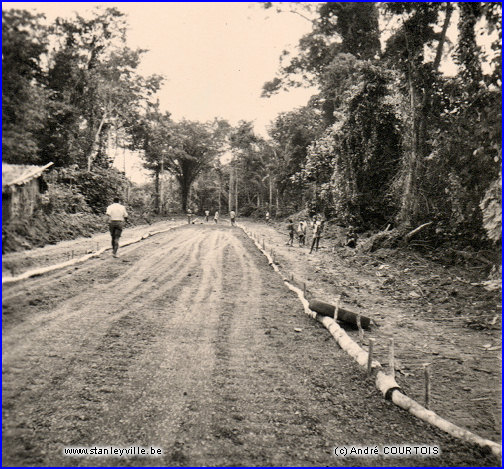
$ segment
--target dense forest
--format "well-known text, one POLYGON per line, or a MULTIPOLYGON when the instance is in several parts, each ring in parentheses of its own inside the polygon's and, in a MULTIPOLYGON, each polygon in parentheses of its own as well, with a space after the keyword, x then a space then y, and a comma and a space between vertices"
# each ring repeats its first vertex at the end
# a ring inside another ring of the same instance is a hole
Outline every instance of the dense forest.
POLYGON ((262 3, 258 8, 276 9, 278 15, 299 14, 312 23, 311 32, 300 39, 296 50, 283 52, 277 76, 265 83, 262 92, 265 99, 279 91, 301 86, 315 86, 318 91, 305 106, 277 116, 270 125, 267 139, 255 133, 252 122, 241 121, 236 127, 219 118, 211 122, 174 121, 168 112, 161 112, 156 94, 163 82, 163 76, 144 77, 137 71, 145 50, 133 50, 126 46, 127 18, 116 8, 97 9, 93 17, 59 18, 51 25, 43 17, 23 10, 3 10, 2 36, 3 96, 2 144, 3 162, 40 165, 53 162, 41 210, 101 214, 115 192, 122 192, 131 207, 145 214, 204 209, 235 210, 242 216, 263 216, 266 210, 276 217, 285 217, 305 209, 307 214, 320 213, 337 224, 362 232, 386 229, 398 237, 424 224, 422 235, 433 247, 446 243, 490 249, 501 245, 501 3, 489 2, 262 3), (139 152, 153 181, 144 187, 133 186, 112 163, 119 148, 139 152))

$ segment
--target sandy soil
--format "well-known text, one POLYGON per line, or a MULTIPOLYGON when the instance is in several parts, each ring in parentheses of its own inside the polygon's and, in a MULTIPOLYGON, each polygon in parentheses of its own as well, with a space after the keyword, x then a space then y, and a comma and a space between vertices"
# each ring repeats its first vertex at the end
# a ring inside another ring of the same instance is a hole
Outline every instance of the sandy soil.
MULTIPOLYGON (((482 449, 461 443, 419 421, 384 400, 359 368, 342 352, 322 326, 305 315, 296 297, 288 290, 240 228, 210 225, 186 225, 119 250, 122 257, 114 260, 109 252, 78 265, 4 287, 3 301, 3 465, 157 465, 185 466, 206 465, 316 465, 343 466, 374 465, 496 465, 494 458, 482 449), (442 454, 433 458, 336 458, 333 453, 334 446, 401 444, 439 445, 442 454), (64 446, 128 446, 160 447, 164 454, 157 458, 76 458, 62 455, 64 446)), ((44 262, 59 254, 47 251, 44 262)))

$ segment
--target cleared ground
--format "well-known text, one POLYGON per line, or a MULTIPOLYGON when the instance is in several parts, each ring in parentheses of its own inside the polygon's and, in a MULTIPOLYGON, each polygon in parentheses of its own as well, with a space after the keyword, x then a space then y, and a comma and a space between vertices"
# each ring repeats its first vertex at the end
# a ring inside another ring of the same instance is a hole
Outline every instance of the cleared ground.
POLYGON ((83 264, 5 287, 3 297, 3 465, 277 465, 385 465, 496 465, 494 458, 478 448, 462 444, 385 402, 359 368, 342 352, 322 326, 305 316, 296 297, 287 289, 241 229, 222 225, 187 225, 120 250, 121 258, 113 259, 108 252, 83 264), (438 444, 442 453, 436 458, 336 458, 332 451, 336 445, 438 444), (71 458, 63 455, 63 446, 128 446, 160 447, 164 454, 158 458, 71 458))

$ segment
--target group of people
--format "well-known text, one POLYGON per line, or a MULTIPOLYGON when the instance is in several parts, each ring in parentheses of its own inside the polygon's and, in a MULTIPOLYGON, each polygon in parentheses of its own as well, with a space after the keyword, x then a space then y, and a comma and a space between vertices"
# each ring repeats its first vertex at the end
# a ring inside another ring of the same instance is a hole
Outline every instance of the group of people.
MULTIPOLYGON (((289 236, 289 239, 287 245, 293 246, 295 233, 297 231, 299 247, 305 246, 308 226, 307 222, 303 219, 300 220, 297 226, 297 230, 295 230, 294 224, 292 219, 289 219, 287 227, 289 236)), ((321 216, 314 216, 311 221, 312 238, 312 242, 310 250, 311 254, 315 248, 318 252, 321 237, 324 229, 325 221, 321 216)))
MULTIPOLYGON (((229 214, 230 218, 230 222, 232 226, 235 226, 236 222, 236 215, 235 211, 232 210, 229 214)), ((188 224, 189 224, 193 223, 192 219, 193 215, 193 213, 190 208, 187 210, 187 214, 188 224)), ((217 210, 214 215, 213 219, 216 225, 217 223, 218 225, 220 214, 218 210, 217 210)), ((205 216, 205 220, 208 224, 210 217, 210 212, 208 209, 204 211, 205 216)))
MULTIPOLYGON (((112 204, 107 207, 106 214, 108 217, 109 227, 112 243, 112 251, 113 257, 118 257, 119 240, 122 234, 125 224, 128 220, 128 214, 125 206, 121 204, 119 198, 115 197, 112 204)), ((236 212, 232 210, 229 215, 230 217, 230 222, 232 226, 236 226, 236 212)), ((193 211, 189 208, 186 213, 188 224, 193 223, 193 211)), ((214 221, 216 225, 218 223, 220 215, 218 209, 214 215, 214 221)), ((209 210, 205 210, 205 218, 206 222, 209 222, 210 212, 209 210)))
MULTIPOLYGON (((117 253, 119 246, 119 239, 122 233, 124 226, 128 219, 128 214, 126 208, 121 204, 119 198, 115 197, 113 203, 106 209, 106 214, 109 218, 109 228, 112 240, 112 252, 114 257, 118 257, 117 253)), ((308 227, 307 222, 303 219, 300 220, 296 230, 292 219, 289 219, 287 227, 289 236, 288 245, 293 246, 295 233, 297 231, 299 247, 305 246, 308 227)), ((320 240, 324 230, 325 222, 324 218, 320 215, 315 215, 310 222, 312 233, 312 241, 310 251, 310 255, 314 250, 318 252, 320 240)), ((236 214, 233 210, 229 213, 231 226, 236 226, 236 214)), ((187 209, 187 219, 189 224, 193 223, 192 219, 193 215, 192 209, 187 209)), ((214 223, 218 223, 220 215, 218 209, 214 215, 214 223)), ((210 214, 210 210, 205 210, 205 220, 209 223, 210 214)), ((269 212, 266 212, 266 222, 269 223, 270 219, 269 212)), ((356 240, 352 239, 354 244, 350 247, 355 247, 356 240)), ((352 231, 353 238, 356 238, 352 231)))

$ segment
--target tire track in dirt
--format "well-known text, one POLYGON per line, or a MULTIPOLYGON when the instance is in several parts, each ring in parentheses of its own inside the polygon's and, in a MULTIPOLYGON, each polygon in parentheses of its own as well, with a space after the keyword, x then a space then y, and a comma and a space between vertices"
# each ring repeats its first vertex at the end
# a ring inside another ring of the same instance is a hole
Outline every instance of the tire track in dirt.
MULTIPOLYGON (((151 289, 153 301, 162 296, 182 278, 188 269, 197 264, 200 249, 192 243, 189 258, 183 254, 175 258, 175 267, 176 276, 162 288, 157 285, 142 283, 148 264, 157 266, 150 275, 159 274, 162 285, 164 269, 162 262, 155 264, 148 256, 140 262, 141 266, 128 282, 121 282, 121 278, 128 277, 128 272, 109 284, 105 284, 102 290, 111 290, 118 299, 124 291, 124 299, 107 313, 107 307, 114 304, 110 299, 110 295, 103 295, 103 291, 85 293, 76 297, 43 320, 60 330, 57 337, 44 335, 40 318, 35 318, 29 328, 10 335, 4 341, 4 372, 13 371, 13 380, 4 379, 4 391, 5 401, 10 402, 21 399, 27 394, 33 399, 44 399, 47 389, 56 386, 62 388, 67 380, 69 390, 79 387, 76 378, 79 368, 91 364, 100 356, 100 362, 108 362, 106 369, 108 375, 124 371, 125 368, 120 359, 116 364, 112 358, 122 351, 127 351, 126 359, 130 359, 142 349, 138 344, 139 337, 144 341, 145 332, 151 325, 144 321, 143 329, 137 330, 143 323, 138 318, 138 299, 148 295, 151 289), (123 344, 131 343, 124 331, 134 330, 136 345, 129 348, 123 344), (22 337, 30 333, 37 335, 36 339, 26 342, 22 337), (45 372, 52 370, 52 376, 48 384, 44 380, 45 372), (71 353, 77 339, 80 347, 79 353, 71 353), (101 326, 92 328, 92 322, 98 322, 101 326), (54 359, 60 363, 54 370, 54 359), (81 338, 78 331, 87 331, 81 338), (82 354, 82 350, 89 350, 93 352, 82 354), (116 290, 120 284, 125 290, 116 290), (128 302, 130 307, 124 309, 128 302)), ((48 420, 58 421, 58 410, 48 402, 47 408, 41 412, 48 420)), ((104 377, 97 376, 92 385, 101 380, 113 386, 118 383, 104 377)), ((93 397, 86 392, 87 387, 83 386, 84 391, 79 397, 86 401, 93 401, 93 397)), ((50 427, 42 417, 36 422, 38 427, 50 427)), ((75 405, 75 415, 86 408, 81 405, 75 405)), ((188 244, 188 240, 183 240, 179 245, 188 244)), ((4 413, 4 417, 9 421, 9 415, 4 413)), ((79 415, 74 418, 87 419, 79 415)), ((92 368, 91 375, 96 372, 92 368)), ((68 407, 64 412, 69 413, 68 407)))
MULTIPOLYGON (((205 239, 205 247, 201 262, 202 270, 193 265, 186 269, 187 277, 177 284, 177 299, 168 309, 154 308, 149 312, 151 317, 158 316, 158 321, 167 319, 165 314, 170 312, 169 325, 142 361, 142 365, 132 367, 128 375, 129 381, 123 384, 121 394, 134 394, 148 379, 149 391, 133 409, 127 420, 129 424, 117 425, 112 432, 107 427, 94 433, 97 435, 109 434, 109 441, 115 444, 127 446, 132 441, 143 441, 145 445, 155 444, 166 449, 175 462, 185 457, 179 449, 183 447, 185 439, 177 437, 182 433, 190 433, 192 429, 188 414, 193 415, 201 399, 201 389, 205 386, 207 370, 211 370, 213 358, 212 349, 213 337, 212 316, 211 312, 213 299, 222 294, 215 279, 220 275, 220 266, 216 261, 215 250, 222 240, 222 236, 217 232, 208 236, 203 233, 195 243, 205 239), (167 342, 169 346, 169 353, 167 353, 167 342), (209 308, 202 307, 209 303, 209 308)), ((119 414, 124 411, 119 404, 112 407, 108 413, 119 414)), ((199 421, 195 427, 204 428, 199 421)))
MULTIPOLYGON (((65 317, 69 324, 78 315, 82 314, 80 305, 85 304, 89 310, 96 310, 104 303, 108 303, 113 309, 108 314, 113 315, 121 311, 125 305, 136 301, 153 288, 157 288, 148 280, 164 285, 166 274, 163 262, 153 262, 160 257, 159 253, 153 254, 149 254, 142 257, 137 256, 138 262, 128 260, 123 258, 126 262, 121 264, 127 268, 107 282, 95 283, 92 289, 68 300, 49 315, 40 315, 30 318, 30 322, 32 329, 40 328, 47 321, 51 321, 59 317, 65 317), (146 273, 150 266, 150 274, 146 273)), ((50 287, 56 279, 48 278, 40 282, 28 283, 16 286, 14 294, 10 293, 3 298, 4 304, 8 304, 19 296, 24 296, 28 290, 36 290, 50 287)), ((169 256, 181 245, 188 243, 187 239, 173 245, 169 247, 165 257, 170 257, 170 261, 174 263, 173 269, 181 275, 185 274, 180 269, 188 260, 182 256, 169 256)), ((109 260, 107 256, 98 263, 115 262, 114 258, 109 260)), ((195 262, 199 252, 195 250, 191 261, 195 262)), ((24 335, 28 332, 26 322, 21 330, 24 335)), ((94 265, 89 272, 95 272, 101 265, 94 265)), ((67 277, 73 270, 69 270, 63 274, 67 277)), ((172 239, 168 238, 164 242, 172 242, 172 239)), ((137 247, 131 252, 135 254, 137 247)), ((17 336, 12 339, 17 341, 17 336)))
MULTIPOLYGON (((139 276, 143 274, 146 269, 150 269, 153 277, 160 274, 162 268, 162 264, 157 264, 158 269, 152 272, 152 258, 150 255, 138 259, 134 266, 128 269, 110 281, 103 284, 95 284, 95 289, 99 289, 99 295, 109 294, 113 295, 118 285, 121 285, 127 293, 128 282, 137 282, 139 276)), ((30 288, 34 290, 41 288, 45 288, 50 285, 56 280, 66 276, 76 268, 72 267, 61 271, 57 273, 42 276, 37 279, 29 281, 30 288)), ((19 282, 7 295, 3 297, 3 301, 12 301, 17 296, 21 296, 26 294, 26 282, 19 282)), ((175 241, 174 245, 170 245, 166 254, 168 255, 175 251, 179 246, 191 242, 187 239, 177 240, 176 234, 172 234, 165 242, 169 241, 171 242, 175 241)), ((95 264, 109 261, 114 262, 109 253, 104 253, 95 264)), ((129 247, 123 248, 122 253, 126 252, 135 253, 139 248, 135 244, 133 248, 129 247)), ((97 296, 95 291, 91 292, 87 301, 91 300, 97 296)), ((160 241, 149 240, 151 244, 159 244, 160 241)), ((170 259, 176 264, 181 259, 170 259)), ((130 295, 134 295, 136 292, 134 287, 130 295)), ((94 271, 98 267, 94 264, 94 271)), ((147 279, 142 278, 142 282, 147 279)), ((127 301, 128 297, 123 299, 127 301)), ((173 267, 177 268, 178 264, 173 267)), ((78 301, 82 301, 80 297, 78 301)))

